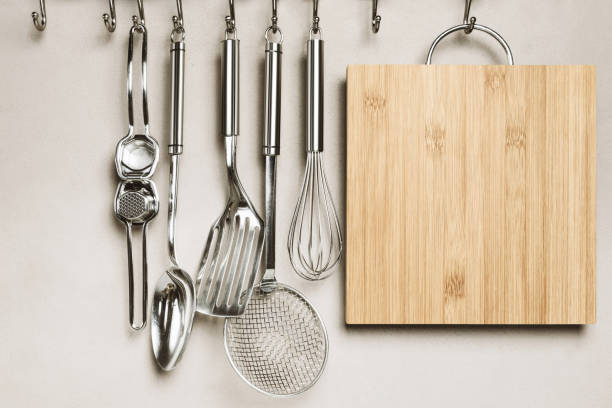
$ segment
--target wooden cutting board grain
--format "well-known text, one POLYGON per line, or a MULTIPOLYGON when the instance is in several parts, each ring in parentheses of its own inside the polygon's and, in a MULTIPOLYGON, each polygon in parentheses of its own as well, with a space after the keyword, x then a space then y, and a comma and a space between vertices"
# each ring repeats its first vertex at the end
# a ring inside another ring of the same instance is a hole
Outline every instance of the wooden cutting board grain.
POLYGON ((351 324, 588 324, 596 321, 596 74, 593 66, 441 66, 353 65, 347 71, 347 168, 346 323, 351 324))

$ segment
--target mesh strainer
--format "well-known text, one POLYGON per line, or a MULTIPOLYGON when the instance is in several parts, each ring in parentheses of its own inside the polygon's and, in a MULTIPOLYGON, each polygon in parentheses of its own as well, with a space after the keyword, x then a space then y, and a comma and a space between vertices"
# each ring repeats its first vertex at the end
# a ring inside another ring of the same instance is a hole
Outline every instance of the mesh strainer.
POLYGON ((265 201, 265 255, 266 269, 262 282, 254 288, 250 301, 243 315, 226 319, 224 333, 226 352, 234 369, 252 387, 266 394, 274 396, 291 396, 305 391, 314 385, 324 371, 328 350, 328 342, 326 330, 316 310, 300 293, 288 286, 277 282, 275 278, 275 238, 276 158, 280 150, 280 60, 282 53, 281 44, 268 42, 266 47, 267 101, 264 152, 266 164, 265 201))
POLYGON ((259 285, 255 288, 245 314, 239 317, 226 319, 224 334, 226 352, 234 369, 248 384, 259 391, 272 396, 290 396, 304 392, 314 385, 323 372, 327 358, 328 342, 326 330, 316 310, 302 295, 290 287, 276 282, 274 288, 269 292, 259 285))

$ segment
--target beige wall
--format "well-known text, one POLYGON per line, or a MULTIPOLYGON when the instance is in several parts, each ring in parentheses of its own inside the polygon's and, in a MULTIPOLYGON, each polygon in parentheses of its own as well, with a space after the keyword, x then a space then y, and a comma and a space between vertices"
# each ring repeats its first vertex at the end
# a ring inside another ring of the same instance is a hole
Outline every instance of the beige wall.
MULTIPOLYGON (((479 22, 500 31, 512 46, 518 64, 596 64, 598 68, 598 191, 598 324, 582 328, 350 328, 344 326, 343 271, 322 284, 307 284, 292 273, 284 245, 304 163, 304 58, 311 3, 305 0, 280 1, 280 23, 285 35, 283 135, 278 192, 278 278, 298 287, 316 304, 328 327, 331 347, 327 371, 314 389, 291 401, 274 401, 251 390, 235 375, 223 352, 222 322, 198 317, 184 361, 172 375, 160 375, 152 358, 149 334, 129 332, 127 320, 127 277, 123 228, 111 215, 116 180, 113 165, 115 143, 126 133, 125 59, 130 16, 135 10, 134 1, 118 1, 118 29, 110 36, 99 18, 108 5, 105 1, 48 0, 48 28, 42 35, 35 31, 28 16, 38 1, 4 0, 0 14, 0 152, 1 230, 0 317, 0 392, 4 406, 93 407, 125 406, 236 407, 290 406, 301 407, 381 406, 443 407, 603 407, 612 405, 612 316, 611 254, 612 148, 608 135, 612 132, 611 27, 612 4, 608 0, 474 1, 473 12, 479 22)), ((329 180, 343 214, 345 68, 348 63, 421 63, 431 42, 440 31, 462 20, 463 4, 460 0, 381 1, 382 27, 377 37, 369 32, 370 0, 322 0, 320 7, 327 62, 326 158, 329 180)), ((187 35, 187 76, 185 132, 177 242, 181 263, 192 272, 197 264, 208 228, 224 204, 224 173, 219 132, 219 41, 223 35, 226 2, 184 0, 187 35)), ((239 33, 242 40, 242 132, 238 155, 241 178, 259 209, 263 200, 263 170, 261 154, 263 32, 269 20, 269 1, 239 0, 236 5, 239 33)), ((174 1, 148 0, 145 4, 150 35, 149 78, 152 130, 162 146, 162 159, 155 178, 162 198, 160 214, 150 228, 150 279, 153 283, 166 267, 167 157, 170 17, 174 10, 174 1)), ((445 41, 438 50, 437 62, 504 63, 503 53, 494 41, 476 32, 472 37, 445 41)))

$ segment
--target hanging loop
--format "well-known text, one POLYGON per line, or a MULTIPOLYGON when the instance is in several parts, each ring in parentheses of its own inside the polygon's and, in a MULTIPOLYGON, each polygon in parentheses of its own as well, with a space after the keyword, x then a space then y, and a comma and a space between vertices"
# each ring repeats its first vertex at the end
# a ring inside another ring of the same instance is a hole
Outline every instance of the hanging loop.
POLYGON ((470 14, 471 4, 472 0, 466 0, 465 3, 465 8, 464 13, 463 24, 469 26, 463 31, 467 34, 471 34, 474 29, 475 24, 477 20, 475 16, 470 18, 470 14))
POLYGON ((317 0, 313 0, 313 20, 311 28, 312 33, 315 34, 319 33, 320 28, 319 25, 320 19, 318 15, 318 9, 319 1, 317 0))
POLYGON ((31 16, 32 16, 34 27, 39 31, 44 31, 46 27, 46 7, 45 0, 40 0, 40 13, 36 11, 32 12, 31 16))
POLYGON ((378 33, 379 31, 382 18, 378 13, 378 0, 373 0, 372 21, 372 29, 373 33, 378 33))
POLYGON ((228 34, 236 34, 236 22, 235 13, 234 0, 229 0, 229 15, 225 17, 226 25, 226 39, 228 36, 228 34))
POLYGON ((116 28, 116 12, 115 7, 114 0, 109 0, 109 4, 110 14, 105 12, 102 16, 104 23, 106 27, 109 32, 114 32, 116 28))

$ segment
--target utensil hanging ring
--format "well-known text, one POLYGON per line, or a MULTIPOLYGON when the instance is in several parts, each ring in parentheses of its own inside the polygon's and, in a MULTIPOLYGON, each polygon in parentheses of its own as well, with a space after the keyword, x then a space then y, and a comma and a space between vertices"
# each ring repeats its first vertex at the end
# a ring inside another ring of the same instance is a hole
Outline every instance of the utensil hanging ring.
POLYGON ((185 30, 183 26, 177 26, 172 30, 170 38, 172 43, 177 43, 184 42, 185 38, 185 30))
POLYGON ((276 42, 282 45, 284 38, 282 31, 279 27, 274 28, 274 26, 271 26, 266 29, 264 37, 265 37, 266 42, 270 43, 272 42, 276 42), (280 37, 279 41, 273 41, 273 39, 271 39, 270 32, 274 34, 279 35, 280 37))
MULTIPOLYGON (((473 30, 481 31, 491 36, 497 40, 497 41, 505 50, 509 66, 510 65, 514 65, 514 58, 510 47, 504 38, 498 33, 492 29, 488 27, 476 24, 473 25, 473 30)), ((470 29, 472 24, 462 24, 450 28, 445 31, 438 36, 434 41, 431 46, 429 50, 427 59, 426 64, 430 66, 432 59, 434 50, 441 40, 453 33, 458 31, 470 29)))

